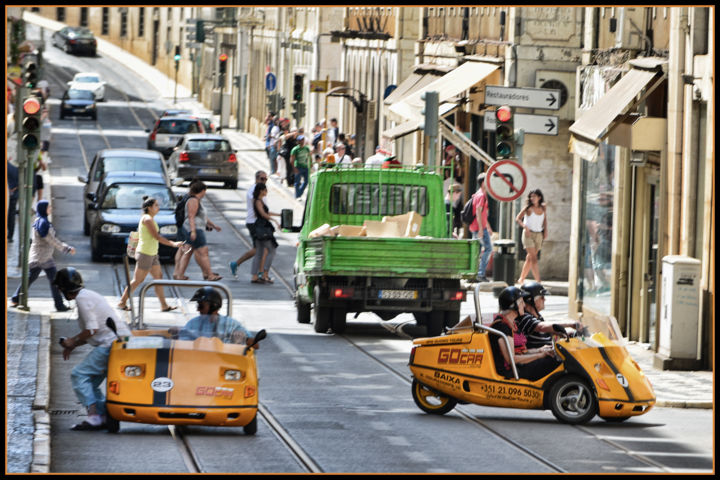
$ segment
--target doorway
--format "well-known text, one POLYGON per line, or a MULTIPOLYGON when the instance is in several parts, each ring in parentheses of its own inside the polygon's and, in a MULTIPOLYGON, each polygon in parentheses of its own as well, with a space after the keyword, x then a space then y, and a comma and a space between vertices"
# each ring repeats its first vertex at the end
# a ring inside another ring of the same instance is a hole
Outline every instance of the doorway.
POLYGON ((630 273, 631 284, 628 300, 629 339, 651 344, 656 347, 656 331, 657 313, 656 309, 658 262, 659 192, 660 174, 658 166, 649 163, 644 166, 633 166, 633 203, 631 225, 633 238, 631 244, 630 273))

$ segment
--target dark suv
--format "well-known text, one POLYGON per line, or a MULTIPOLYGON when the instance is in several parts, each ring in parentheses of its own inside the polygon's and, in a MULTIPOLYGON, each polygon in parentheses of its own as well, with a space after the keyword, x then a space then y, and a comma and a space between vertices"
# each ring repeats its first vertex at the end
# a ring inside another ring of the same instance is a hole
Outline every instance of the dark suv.
POLYGON ((202 121, 195 116, 178 116, 162 117, 157 120, 152 130, 148 129, 145 131, 150 134, 147 143, 147 149, 161 152, 166 158, 172 153, 173 149, 179 142, 185 134, 196 133, 205 133, 205 127, 202 121))

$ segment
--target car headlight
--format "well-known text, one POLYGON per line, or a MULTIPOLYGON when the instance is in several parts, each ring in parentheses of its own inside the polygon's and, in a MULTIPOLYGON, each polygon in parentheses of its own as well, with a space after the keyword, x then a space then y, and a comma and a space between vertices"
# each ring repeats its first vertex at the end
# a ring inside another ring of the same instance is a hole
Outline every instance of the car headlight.
POLYGON ((142 375, 143 374, 143 370, 142 366, 136 365, 128 365, 130 366, 125 366, 124 371, 124 375, 128 377, 138 377, 142 375))
POLYGON ((106 233, 119 233, 121 230, 120 226, 113 224, 106 223, 101 226, 101 232, 106 233))
POLYGON ((177 226, 175 225, 167 225, 160 228, 159 233, 165 235, 172 235, 177 234, 177 226))
POLYGON ((242 380, 242 372, 239 370, 230 370, 230 369, 225 371, 224 376, 225 380, 228 381, 237 381, 242 380))

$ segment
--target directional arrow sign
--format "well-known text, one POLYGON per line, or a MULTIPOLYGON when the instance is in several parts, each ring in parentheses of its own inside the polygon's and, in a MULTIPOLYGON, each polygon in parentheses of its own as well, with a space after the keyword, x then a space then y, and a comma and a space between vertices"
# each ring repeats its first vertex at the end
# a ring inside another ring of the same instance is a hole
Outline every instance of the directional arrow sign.
MULTIPOLYGON (((554 136, 558 135, 558 116, 549 115, 514 114, 514 126, 515 130, 523 129, 526 134, 532 134, 549 135, 554 136)), ((496 129, 495 111, 486 111, 484 114, 484 130, 492 131, 496 129)))
POLYGON ((539 108, 553 110, 559 110, 560 90, 554 89, 520 88, 486 85, 485 102, 488 105, 507 105, 516 107, 533 108, 539 108))

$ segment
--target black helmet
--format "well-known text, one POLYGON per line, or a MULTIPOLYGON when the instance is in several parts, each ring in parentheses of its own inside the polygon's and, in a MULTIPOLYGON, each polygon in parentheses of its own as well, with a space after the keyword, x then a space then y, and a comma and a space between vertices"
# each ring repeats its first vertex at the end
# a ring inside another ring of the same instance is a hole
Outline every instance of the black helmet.
POLYGON ((528 281, 523 284, 521 288, 525 294, 526 300, 534 306, 534 298, 537 296, 545 296, 549 294, 549 293, 539 282, 535 281, 528 281))
POLYGON ((498 297, 500 310, 517 310, 517 300, 523 297, 523 293, 521 289, 514 286, 510 286, 502 290, 498 297))
POLYGON ((58 270, 52 283, 60 290, 64 293, 74 293, 84 288, 83 279, 79 272, 74 267, 68 267, 58 270))
POLYGON ((210 311, 213 312, 218 311, 222 306, 222 297, 220 293, 212 287, 207 286, 201 288, 196 291, 191 299, 191 301, 203 302, 204 300, 210 304, 210 311))

